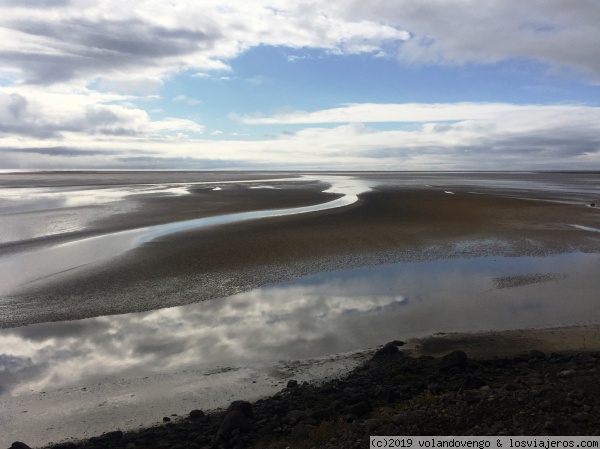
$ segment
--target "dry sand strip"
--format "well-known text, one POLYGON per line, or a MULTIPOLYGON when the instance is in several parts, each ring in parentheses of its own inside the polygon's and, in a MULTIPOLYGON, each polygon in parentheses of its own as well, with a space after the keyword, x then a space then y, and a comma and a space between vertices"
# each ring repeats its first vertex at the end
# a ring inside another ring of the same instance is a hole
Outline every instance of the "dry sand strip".
POLYGON ((488 358, 514 356, 534 350, 538 350, 549 353, 554 352, 593 352, 600 351, 600 325, 583 325, 565 327, 536 329, 528 329, 471 333, 458 333, 440 334, 408 341, 404 349, 411 352, 416 356, 431 356, 438 357, 457 349, 461 349, 474 358, 488 358))
MULTIPOLYGON (((434 189, 378 188, 360 196, 359 202, 347 207, 302 215, 259 220, 170 235, 150 242, 106 263, 96 265, 75 275, 70 274, 37 288, 33 288, 11 299, 20 306, 2 317, 2 328, 31 323, 140 311, 185 304, 232 294, 322 271, 393 262, 466 256, 457 249, 457 244, 466 244, 470 249, 467 257, 481 255, 538 255, 574 251, 596 252, 600 250, 600 235, 573 228, 570 223, 597 227, 598 210, 580 205, 516 199, 492 195, 460 193, 449 195, 434 189)), ((273 208, 279 201, 287 206, 290 202, 309 203, 324 195, 313 186, 304 197, 301 189, 249 191, 235 193, 238 203, 254 198, 257 204, 266 202, 273 208)), ((154 203, 151 214, 142 209, 137 218, 159 215, 165 220, 175 219, 176 209, 154 203)))

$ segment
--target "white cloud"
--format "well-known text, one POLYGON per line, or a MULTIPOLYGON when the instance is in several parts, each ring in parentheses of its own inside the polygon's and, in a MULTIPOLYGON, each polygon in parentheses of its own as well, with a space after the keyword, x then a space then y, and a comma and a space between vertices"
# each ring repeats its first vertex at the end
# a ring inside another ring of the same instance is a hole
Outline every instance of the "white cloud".
POLYGON ((442 64, 489 63, 514 58, 524 58, 573 69, 587 73, 598 81, 600 77, 600 60, 596 43, 600 40, 600 29, 597 25, 600 14, 600 3, 594 1, 568 2, 560 0, 534 0, 525 2, 518 0, 496 0, 492 1, 466 0, 455 1, 443 0, 396 0, 392 2, 384 0, 376 0, 367 2, 340 3, 340 14, 348 20, 359 18, 374 21, 379 20, 386 21, 411 32, 411 39, 399 47, 398 55, 403 61, 442 64))
MULTIPOLYGON (((313 112, 295 111, 264 117, 244 117, 239 120, 252 125, 306 125, 296 133, 269 140, 253 140, 209 141, 198 138, 205 126, 189 119, 174 117, 154 121, 138 105, 140 97, 154 94, 177 73, 184 71, 194 77, 236 78, 229 63, 246 50, 263 45, 291 48, 289 61, 306 57, 305 49, 319 49, 336 54, 368 53, 375 57, 391 54, 409 63, 448 64, 489 63, 515 58, 542 62, 558 68, 576 70, 600 82, 600 58, 598 54, 600 2, 566 2, 562 0, 458 0, 372 0, 360 3, 354 0, 297 2, 289 0, 215 0, 191 1, 139 0, 134 8, 126 1, 58 0, 50 7, 35 7, 49 2, 7 0, 0 4, 0 116, 0 160, 3 167, 95 167, 191 163, 205 161, 243 166, 339 168, 471 168, 483 162, 495 168, 574 167, 586 168, 599 162, 598 143, 600 116, 598 108, 575 105, 542 106, 493 103, 413 104, 352 104, 313 112), (422 124, 410 130, 378 131, 363 125, 373 122, 412 122, 422 124)), ((199 102, 183 94, 174 101, 199 102)))
POLYGON ((498 103, 460 103, 442 104, 430 103, 383 104, 363 103, 361 104, 350 104, 339 107, 311 112, 301 111, 283 112, 270 117, 262 117, 252 116, 240 117, 232 116, 247 124, 263 125, 274 124, 308 124, 331 123, 364 122, 416 122, 439 121, 450 121, 470 119, 487 119, 495 117, 499 114, 526 113, 530 111, 549 110, 559 110, 566 113, 573 107, 567 106, 549 106, 521 105, 498 103))
POLYGON ((189 105, 197 105, 202 103, 202 101, 198 99, 189 97, 185 95, 181 94, 176 96, 173 99, 173 101, 178 102, 183 102, 189 105))
MULTIPOLYGON (((454 114, 451 122, 424 121, 416 128, 380 131, 360 123, 342 124, 333 128, 310 126, 293 133, 266 140, 243 139, 241 134, 236 134, 236 140, 214 141, 180 137, 180 133, 201 133, 203 128, 193 122, 171 119, 155 122, 141 122, 139 129, 146 131, 133 136, 107 135, 102 141, 84 133, 72 134, 68 143, 75 149, 84 148, 87 152, 67 148, 47 149, 51 145, 65 145, 59 141, 31 137, 26 143, 14 138, 0 139, 0 156, 9 168, 30 163, 34 155, 37 164, 63 164, 74 167, 102 167, 110 161, 111 167, 166 168, 185 166, 191 168, 277 168, 359 170, 460 169, 589 169, 597 166, 600 159, 600 108, 576 105, 552 106, 524 106, 505 104, 498 105, 482 104, 480 116, 476 118, 477 104, 471 104, 460 113, 454 114)), ((442 111, 461 110, 460 105, 436 105, 442 111)), ((436 111, 437 119, 449 117, 436 111)), ((374 105, 369 105, 375 115, 374 105)))
POLYGON ((0 88, 0 145, 5 139, 16 138, 20 140, 34 139, 45 139, 59 143, 66 139, 70 141, 78 136, 101 137, 138 137, 165 132, 180 131, 200 133, 204 130, 202 126, 190 120, 174 118, 152 121, 144 110, 134 107, 130 102, 131 97, 111 94, 103 94, 85 89, 75 92, 65 87, 56 87, 52 89, 20 86, 0 88))
POLYGON ((336 10, 324 1, 310 5, 287 1, 262 1, 234 0, 225 7, 221 1, 207 0, 201 2, 181 1, 175 6, 162 0, 144 0, 137 2, 135 8, 118 0, 95 2, 88 0, 73 0, 50 8, 17 8, 13 5, 0 5, 0 59, 5 72, 17 77, 18 81, 42 84, 79 80, 85 84, 97 79, 104 86, 140 88, 140 84, 151 84, 174 72, 191 69, 203 74, 209 71, 230 69, 227 61, 249 48, 261 45, 289 46, 295 48, 319 48, 341 53, 377 52, 382 43, 406 39, 409 34, 379 20, 348 20, 340 17, 336 10))

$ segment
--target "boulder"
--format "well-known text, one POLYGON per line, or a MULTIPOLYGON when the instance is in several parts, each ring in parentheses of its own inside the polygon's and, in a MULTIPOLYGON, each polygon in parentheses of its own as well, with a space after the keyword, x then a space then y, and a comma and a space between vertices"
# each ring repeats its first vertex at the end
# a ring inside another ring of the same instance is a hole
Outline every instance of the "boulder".
POLYGON ((242 412, 238 410, 232 410, 227 413, 216 434, 214 440, 215 443, 221 441, 228 441, 230 438, 233 431, 237 429, 239 432, 243 433, 251 431, 252 427, 250 423, 242 412))
POLYGON ((16 441, 18 442, 13 442, 10 449, 31 449, 29 446, 22 442, 16 441))
POLYGON ((252 404, 246 401, 238 400, 232 402, 228 408, 226 413, 228 414, 233 411, 238 411, 242 413, 246 418, 253 418, 253 413, 252 404))
POLYGON ((384 357, 391 356, 398 354, 400 352, 397 346, 392 342, 390 342, 385 345, 374 354, 374 358, 384 357))
POLYGON ((440 362, 440 366, 439 367, 440 371, 447 371, 455 368, 460 371, 464 371, 467 369, 469 361, 467 355, 464 351, 460 350, 456 350, 452 352, 443 356, 440 362))
POLYGON ((195 420, 198 419, 205 417, 205 413, 201 410, 192 410, 189 414, 189 419, 195 420))

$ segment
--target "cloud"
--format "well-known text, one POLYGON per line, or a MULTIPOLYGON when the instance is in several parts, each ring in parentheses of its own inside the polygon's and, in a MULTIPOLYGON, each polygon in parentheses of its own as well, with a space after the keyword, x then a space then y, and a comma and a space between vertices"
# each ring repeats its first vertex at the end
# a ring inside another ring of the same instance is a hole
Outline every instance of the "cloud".
MULTIPOLYGON (((178 134, 195 126, 183 120, 167 119, 154 124, 160 130, 170 129, 173 135, 158 134, 148 131, 150 124, 146 123, 146 133, 132 137, 110 136, 100 141, 83 134, 69 141, 69 148, 87 150, 82 153, 38 150, 50 147, 42 141, 14 142, 0 150, 0 158, 6 168, 19 168, 28 164, 30 168, 42 168, 62 163, 67 167, 74 167, 147 168, 174 168, 178 167, 237 169, 276 169, 284 167, 292 169, 384 170, 487 169, 588 169, 597 167, 600 154, 600 107, 576 105, 561 105, 557 106, 467 103, 458 104, 417 105, 417 113, 408 115, 412 121, 418 116, 421 125, 402 128, 381 130, 363 123, 342 123, 332 127, 310 123, 292 133, 281 133, 272 138, 262 140, 246 139, 238 135, 235 140, 203 140, 199 138, 180 138, 178 134), (36 152, 35 166, 32 161, 31 152, 36 152)), ((386 116, 388 121, 406 119, 407 109, 415 105, 379 105, 348 105, 348 116, 355 118, 367 111, 374 117, 386 116)), ((331 114, 326 109, 322 116, 318 110, 309 117, 314 121, 318 116, 329 123, 331 114)), ((110 115, 104 119, 110 123, 110 115)), ((300 119, 294 116, 295 123, 300 119)))
POLYGON ((474 119, 489 119, 501 113, 527 112, 537 106, 522 106, 513 104, 493 103, 428 103, 383 104, 363 103, 361 104, 349 104, 341 107, 321 110, 313 112, 299 111, 285 112, 269 117, 248 116, 239 118, 243 123, 258 125, 281 124, 307 124, 361 122, 414 122, 447 121, 474 119))
POLYGON ((410 0, 399 0, 392 2, 376 0, 368 2, 343 3, 340 7, 342 16, 349 20, 360 18, 373 21, 382 20, 409 31, 412 37, 398 47, 398 57, 403 61, 420 63, 443 64, 492 63, 503 60, 521 58, 573 69, 590 74, 597 82, 600 78, 600 61, 596 44, 600 38, 600 30, 597 25, 600 9, 599 2, 579 2, 575 5, 559 0, 536 0, 525 2, 517 0, 498 0, 483 2, 475 0, 450 1, 444 0, 431 0, 415 2, 410 0))
POLYGON ((37 84, 49 84, 79 80, 85 84, 95 80, 106 85, 125 85, 131 79, 161 80, 167 74, 190 69, 202 73, 213 70, 228 70, 227 62, 249 48, 261 45, 285 46, 295 48, 321 48, 337 53, 358 53, 379 51, 383 42, 395 41, 408 38, 408 33, 378 20, 348 20, 341 18, 334 8, 324 2, 313 7, 285 1, 271 2, 240 0, 228 3, 227 8, 218 0, 209 0, 199 3, 183 3, 176 8, 159 0, 146 0, 138 2, 135 9, 117 0, 109 0, 100 3, 87 0, 73 0, 69 2, 29 1, 26 8, 15 8, 13 3, 0 5, 0 60, 5 71, 18 81, 37 84), (53 9, 43 8, 44 3, 52 3, 53 9))
POLYGON ((189 119, 167 118, 160 120, 151 120, 146 112, 129 104, 130 97, 100 93, 84 90, 73 94, 67 89, 38 89, 22 86, 10 88, 0 88, 0 137, 22 137, 36 139, 53 139, 61 141, 67 138, 72 140, 79 136, 116 136, 166 138, 174 131, 194 134, 203 132, 203 126, 189 119))
POLYGON ((198 99, 194 98, 191 98, 185 95, 181 94, 176 96, 172 100, 176 102, 181 102, 185 103, 189 105, 197 105, 202 103, 202 101, 198 99))
MULTIPOLYGON (((352 0, 297 2, 286 0, 250 0, 179 2, 175 6, 161 0, 140 0, 133 9, 127 2, 112 0, 8 0, 0 4, 0 147, 2 168, 84 167, 127 167, 127 162, 171 167, 175 161, 200 165, 213 162, 220 167, 309 168, 473 168, 478 161, 497 168, 556 166, 598 167, 598 108, 578 105, 519 105, 500 103, 402 104, 347 104, 333 108, 237 118, 247 125, 297 125, 290 134, 267 130, 274 138, 246 139, 240 133, 226 141, 222 136, 212 141, 203 138, 204 124, 177 116, 153 120, 139 103, 154 95, 178 73, 231 81, 232 89, 242 77, 231 70, 231 61, 251 48, 276 45, 292 61, 314 55, 311 49, 323 49, 322 55, 368 54, 374 57, 394 57, 407 64, 489 64, 514 59, 538 62, 560 70, 576 71, 600 82, 600 60, 598 53, 600 4, 592 2, 567 3, 561 0, 496 0, 488 1, 408 0, 356 2, 352 0), (412 123, 382 132, 368 123, 412 123)), ((192 105, 199 101, 183 94, 172 99, 192 105)), ((245 82, 259 84, 264 81, 260 76, 245 82)))

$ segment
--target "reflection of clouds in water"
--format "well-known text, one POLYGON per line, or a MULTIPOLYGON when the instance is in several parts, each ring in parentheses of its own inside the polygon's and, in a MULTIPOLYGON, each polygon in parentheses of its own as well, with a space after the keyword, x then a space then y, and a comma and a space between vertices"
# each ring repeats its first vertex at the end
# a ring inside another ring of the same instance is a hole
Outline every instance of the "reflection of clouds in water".
POLYGON ((211 365, 261 360, 275 360, 305 353, 312 344, 322 348, 338 348, 340 336, 335 336, 335 321, 347 313, 368 313, 398 302, 398 298, 370 297, 351 298, 345 305, 342 297, 313 297, 301 288, 291 289, 271 289, 266 292, 258 291, 190 306, 166 309, 150 312, 59 323, 47 323, 0 331, 0 348, 12 348, 13 355, 5 355, 1 361, 4 374, 2 383, 22 390, 46 388, 113 373, 133 373, 139 370, 156 371, 180 369, 192 365, 211 365))
POLYGON ((146 195, 184 195, 189 194, 189 185, 148 185, 143 184, 118 187, 91 188, 73 187, 7 188, 0 188, 0 213, 14 213, 56 209, 67 207, 76 207, 100 205, 121 200, 129 196, 146 195))
POLYGON ((0 348, 6 352, 0 359, 0 384, 16 392, 79 384, 109 375, 136 376, 150 373, 175 372, 183 369, 311 357, 372 347, 390 340, 438 332, 519 328, 570 323, 593 320, 600 258, 597 254, 576 254, 538 258, 477 258, 400 264, 322 274, 225 298, 191 305, 135 314, 112 316, 61 323, 48 323, 0 331, 0 348), (533 269, 541 271, 571 270, 571 275, 559 281, 492 291, 493 278, 501 274, 513 274, 533 269))

